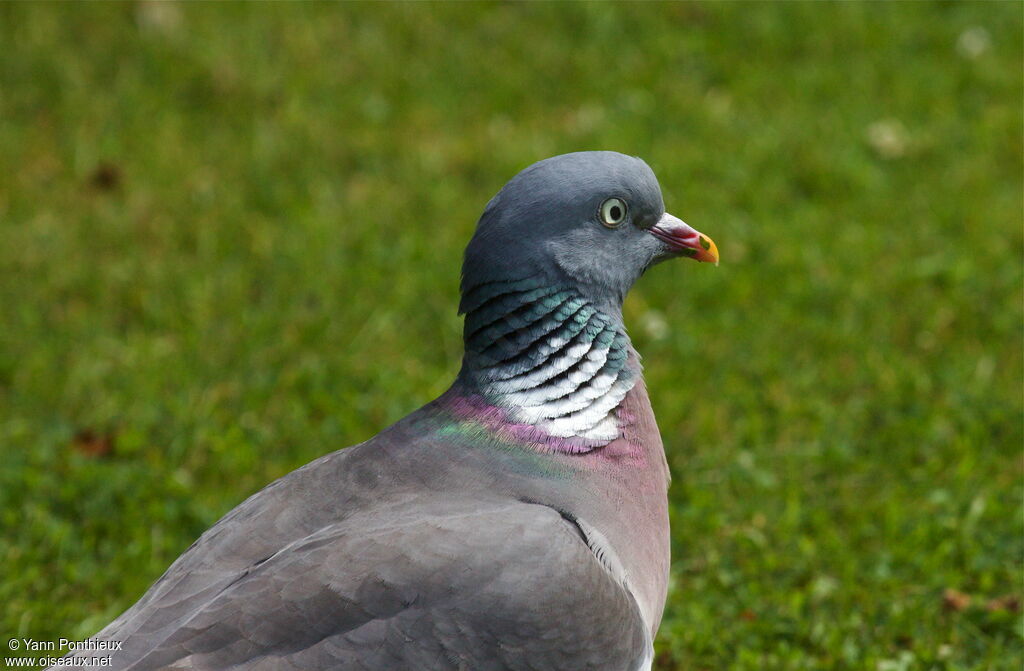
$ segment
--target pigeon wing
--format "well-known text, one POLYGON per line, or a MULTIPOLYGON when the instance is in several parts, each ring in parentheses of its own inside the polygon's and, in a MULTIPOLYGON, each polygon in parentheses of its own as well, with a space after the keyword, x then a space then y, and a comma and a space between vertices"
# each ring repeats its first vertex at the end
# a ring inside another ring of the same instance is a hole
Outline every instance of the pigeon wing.
MULTIPOLYGON (((123 658, 114 657, 114 666, 126 669, 284 669, 337 668, 381 671, 463 669, 481 670, 636 669, 650 648, 636 603, 621 579, 594 554, 579 526, 550 507, 516 501, 444 500, 408 501, 375 509, 321 529, 290 544, 268 558, 237 573, 232 579, 191 596, 166 591, 167 606, 152 603, 144 626, 136 628, 123 658)), ((101 638, 116 638, 117 631, 108 631, 101 638)))

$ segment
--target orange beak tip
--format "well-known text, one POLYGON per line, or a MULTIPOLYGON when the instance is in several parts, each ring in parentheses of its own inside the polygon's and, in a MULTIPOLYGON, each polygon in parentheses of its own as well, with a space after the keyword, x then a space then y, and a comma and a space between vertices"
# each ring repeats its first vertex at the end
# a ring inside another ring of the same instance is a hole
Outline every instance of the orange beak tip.
POLYGON ((716 245, 713 240, 702 234, 699 237, 699 243, 703 250, 701 254, 700 260, 708 262, 713 262, 716 267, 719 265, 719 253, 716 245))

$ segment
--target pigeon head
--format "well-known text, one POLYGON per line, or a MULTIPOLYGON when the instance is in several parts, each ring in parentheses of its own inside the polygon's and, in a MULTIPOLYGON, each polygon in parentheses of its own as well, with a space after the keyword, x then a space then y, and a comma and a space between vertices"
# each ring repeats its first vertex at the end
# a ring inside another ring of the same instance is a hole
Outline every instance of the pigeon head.
POLYGON ((659 183, 650 167, 642 159, 608 151, 592 151, 555 156, 529 166, 507 183, 486 207, 466 251, 463 268, 462 291, 464 299, 470 291, 488 283, 519 280, 532 277, 554 285, 573 287, 591 302, 617 312, 626 293, 646 269, 663 260, 680 256, 718 263, 718 252, 712 241, 665 211, 659 183))

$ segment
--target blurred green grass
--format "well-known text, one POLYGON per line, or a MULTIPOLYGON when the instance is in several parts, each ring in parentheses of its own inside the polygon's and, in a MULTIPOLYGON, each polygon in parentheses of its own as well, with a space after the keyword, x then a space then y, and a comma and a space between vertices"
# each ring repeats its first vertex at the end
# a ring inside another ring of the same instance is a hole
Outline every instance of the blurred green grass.
POLYGON ((199 533, 256 488, 321 454, 363 440, 444 390, 458 368, 461 340, 456 308, 460 253, 486 200, 517 170, 547 155, 582 149, 615 149, 644 157, 660 176, 669 210, 716 238, 724 261, 718 269, 683 263, 661 266, 642 280, 625 306, 673 467, 673 580, 659 642, 658 669, 1020 669, 1024 656, 1022 560, 1022 7, 1021 3, 690 4, 278 5, 4 4, 0 11, 0 389, 0 634, 44 639, 87 637, 131 603, 199 533), (949 588, 971 596, 969 606, 942 595, 949 588))

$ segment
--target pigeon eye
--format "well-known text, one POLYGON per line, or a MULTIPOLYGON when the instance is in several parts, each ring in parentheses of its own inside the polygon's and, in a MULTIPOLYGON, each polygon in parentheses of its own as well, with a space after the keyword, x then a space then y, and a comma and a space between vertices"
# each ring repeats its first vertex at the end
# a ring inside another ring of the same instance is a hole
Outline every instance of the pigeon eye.
POLYGON ((600 208, 600 215, 601 223, 607 227, 614 228, 618 226, 626 219, 627 211, 627 205, 621 198, 613 197, 604 201, 600 208))

